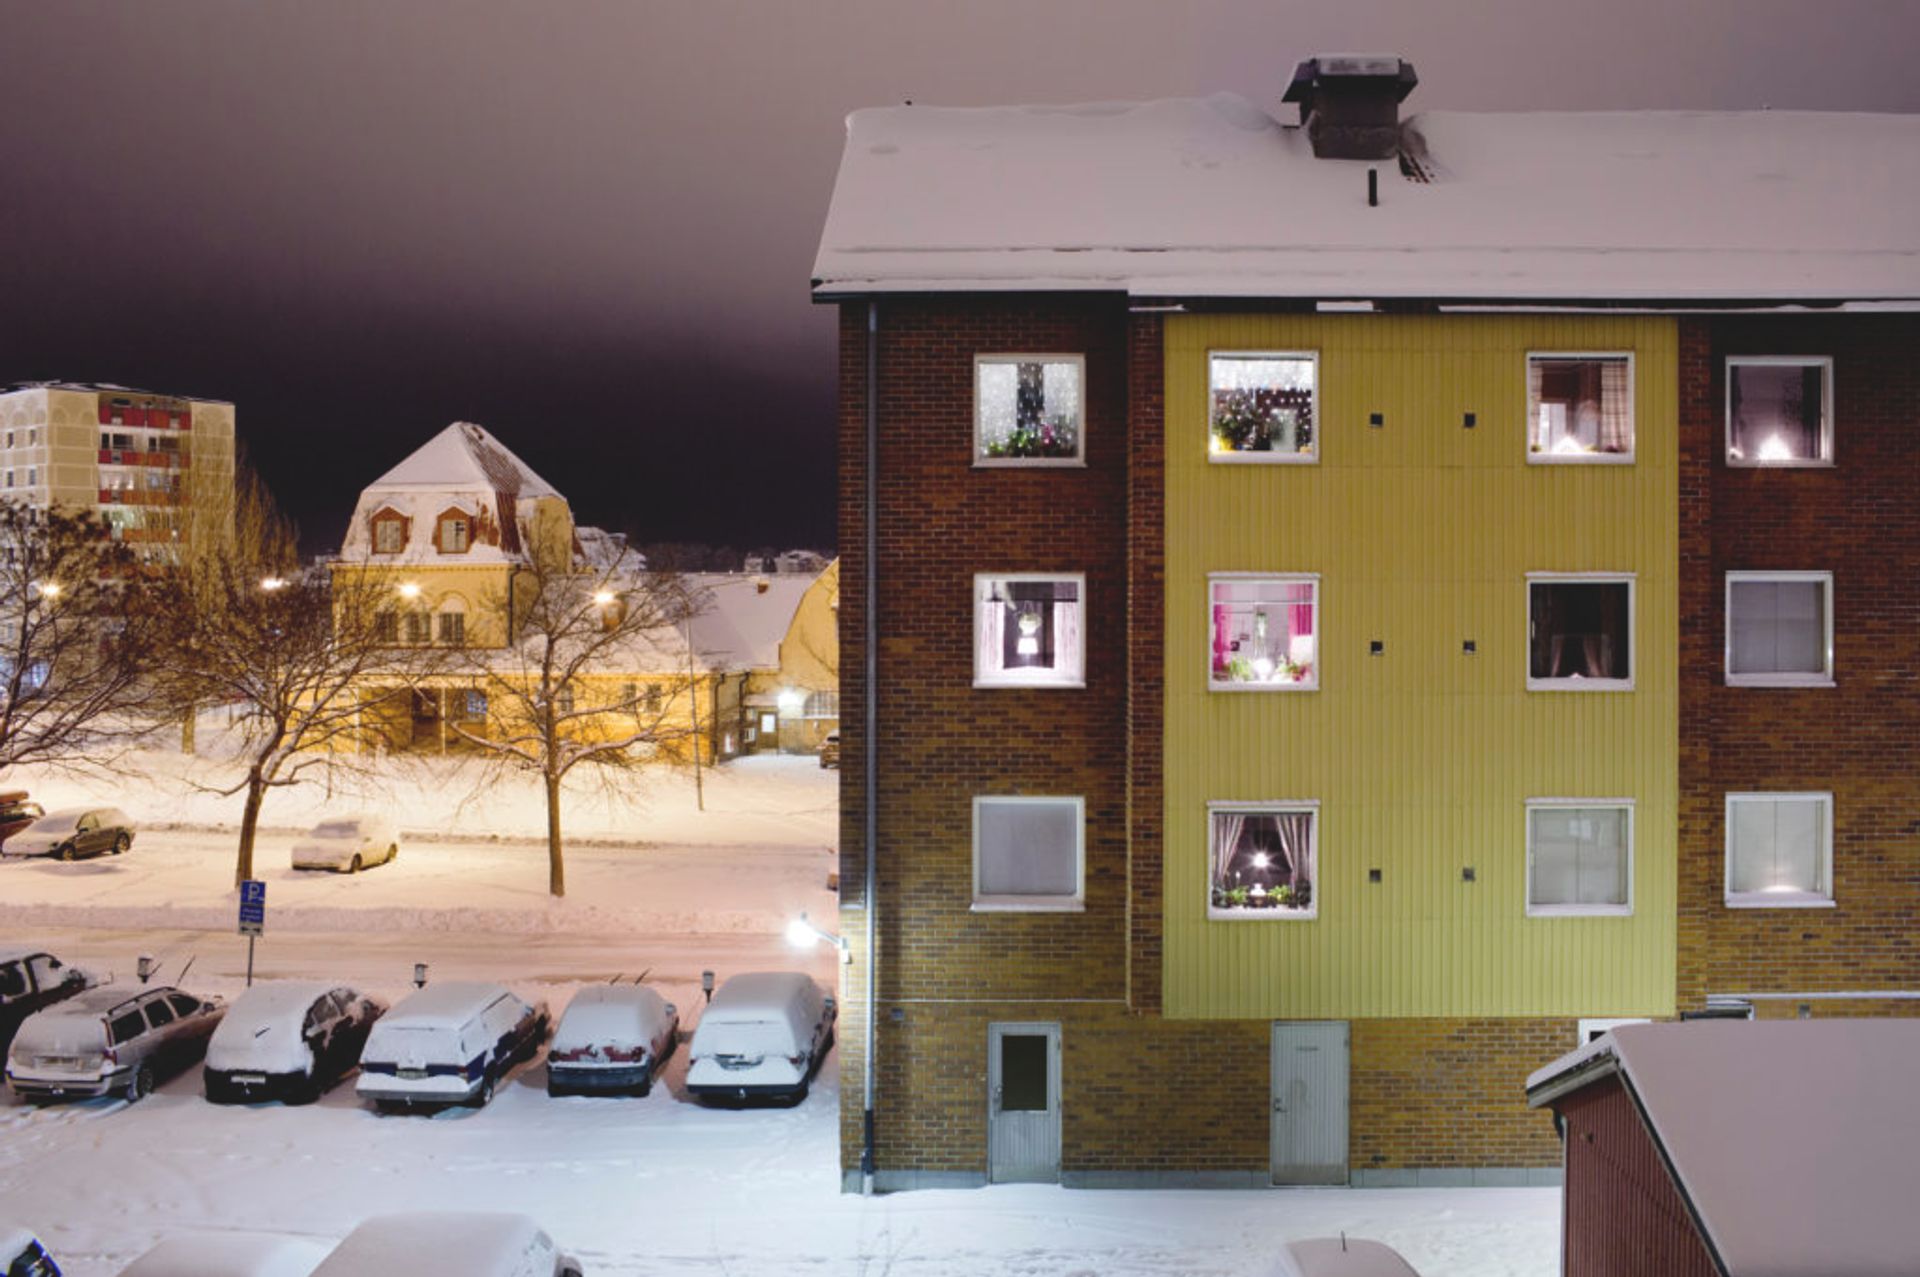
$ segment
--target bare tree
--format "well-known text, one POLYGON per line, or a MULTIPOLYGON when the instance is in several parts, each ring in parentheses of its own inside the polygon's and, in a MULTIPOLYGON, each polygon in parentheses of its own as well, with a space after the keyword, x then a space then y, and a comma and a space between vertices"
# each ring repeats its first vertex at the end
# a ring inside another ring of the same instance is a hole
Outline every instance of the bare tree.
MULTIPOLYGON (((504 599, 495 602, 510 619, 506 647, 466 649, 462 672, 484 693, 487 712, 483 730, 456 722, 456 734, 492 764, 484 772, 527 772, 540 776, 545 794, 551 895, 565 896, 562 826, 562 784, 576 769, 592 770, 609 786, 681 745, 699 749, 689 712, 694 686, 685 669, 685 628, 692 614, 687 593, 671 574, 635 571, 639 559, 630 553, 610 565, 583 565, 566 556, 536 552, 514 578, 511 613, 504 599)), ((535 546, 534 532, 525 530, 521 543, 535 546)))
POLYGON ((434 669, 441 655, 434 649, 396 646, 395 584, 377 569, 345 571, 334 575, 300 568, 294 531, 256 480, 242 479, 233 508, 233 534, 184 557, 169 576, 169 611, 174 629, 158 663, 180 705, 227 704, 234 714, 244 772, 232 785, 210 787, 224 796, 245 795, 236 856, 235 883, 252 877, 255 837, 262 805, 269 791, 303 783, 326 769, 350 764, 380 742, 379 726, 364 711, 370 688, 406 694, 434 669))
POLYGON ((0 770, 27 763, 65 767, 100 767, 143 731, 159 698, 147 668, 155 646, 154 630, 142 601, 152 582, 94 515, 43 509, 0 500, 0 770))

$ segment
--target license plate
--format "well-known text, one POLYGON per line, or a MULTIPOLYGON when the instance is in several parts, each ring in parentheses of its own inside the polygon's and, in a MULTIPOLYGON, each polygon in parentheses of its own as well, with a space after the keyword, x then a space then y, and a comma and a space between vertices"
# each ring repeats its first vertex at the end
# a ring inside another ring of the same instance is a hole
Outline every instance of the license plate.
POLYGON ((38 1065, 43 1068, 64 1071, 80 1071, 87 1063, 80 1057, 43 1056, 38 1058, 38 1065))
POLYGON ((234 1084, 248 1086, 263 1086, 266 1081, 265 1075, 232 1075, 231 1080, 234 1084))
POLYGON ((421 1080, 428 1076, 427 1070, 423 1068, 402 1068, 397 1071, 398 1077, 404 1080, 421 1080))

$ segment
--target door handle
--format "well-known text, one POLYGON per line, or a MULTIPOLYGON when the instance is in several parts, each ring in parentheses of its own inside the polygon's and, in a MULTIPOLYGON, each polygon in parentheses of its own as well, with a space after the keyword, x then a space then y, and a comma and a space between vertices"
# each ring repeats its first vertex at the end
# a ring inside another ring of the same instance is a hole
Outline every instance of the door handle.
POLYGON ((1272 1102, 1272 1112, 1282 1114, 1287 1112, 1283 1099, 1275 1098, 1272 1102))
POLYGON ((1002 1105, 1002 1087, 997 1085, 992 1088, 991 1096, 993 1112, 997 1112, 1001 1111, 1002 1105))

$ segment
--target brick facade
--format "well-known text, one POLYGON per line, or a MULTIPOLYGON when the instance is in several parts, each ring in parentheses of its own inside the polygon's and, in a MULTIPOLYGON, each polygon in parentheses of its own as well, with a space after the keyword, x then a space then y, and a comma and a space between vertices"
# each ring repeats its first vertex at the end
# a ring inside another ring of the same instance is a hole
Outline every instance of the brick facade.
MULTIPOLYGON (((1913 446, 1920 420, 1920 319, 1890 315, 1682 320, 1680 842, 1678 1003, 1683 1010, 1700 1006, 1708 993, 1910 990, 1920 985, 1920 790, 1920 682, 1916 681, 1915 623, 1920 621, 1920 582, 1912 550, 1920 541, 1920 455, 1913 446), (1724 573, 1758 569, 1831 571, 1833 576, 1835 686, 1828 688, 1727 687, 1725 680, 1724 573), (1833 908, 1735 909, 1725 906, 1725 793, 1768 790, 1833 792, 1833 908), (1735 354, 1832 357, 1836 464, 1827 468, 1738 468, 1725 459, 1725 361, 1735 354)), ((1816 1014, 1920 1012, 1920 1003, 1812 1003, 1816 1014)))

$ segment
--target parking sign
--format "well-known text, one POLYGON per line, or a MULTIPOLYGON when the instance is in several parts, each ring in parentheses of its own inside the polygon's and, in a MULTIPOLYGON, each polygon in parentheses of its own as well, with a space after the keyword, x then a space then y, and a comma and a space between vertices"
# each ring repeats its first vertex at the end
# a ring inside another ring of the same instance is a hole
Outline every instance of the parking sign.
POLYGON ((239 918, 239 934, 257 936, 263 934, 264 922, 266 883, 256 880, 244 880, 240 887, 239 918))

